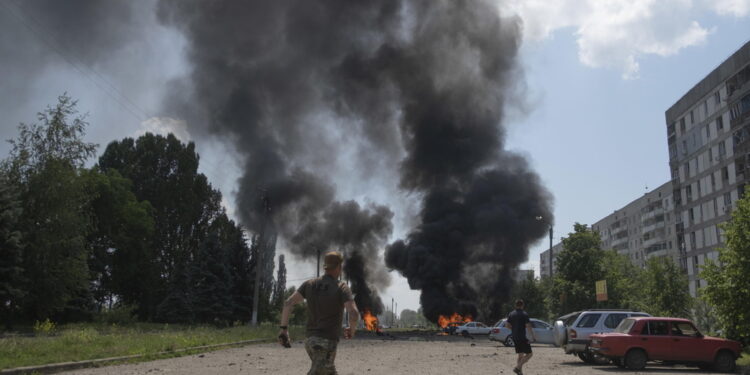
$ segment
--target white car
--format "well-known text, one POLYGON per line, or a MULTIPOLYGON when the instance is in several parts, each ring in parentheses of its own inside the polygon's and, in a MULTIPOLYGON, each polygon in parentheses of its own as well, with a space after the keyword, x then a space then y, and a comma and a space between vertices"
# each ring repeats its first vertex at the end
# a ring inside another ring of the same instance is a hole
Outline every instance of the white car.
MULTIPOLYGON (((549 324, 541 320, 532 318, 530 321, 536 339, 535 343, 549 344, 554 345, 555 343, 553 332, 553 327, 549 324)), ((516 345, 512 337, 511 330, 505 327, 506 320, 504 319, 494 325, 489 336, 490 340, 502 342, 506 346, 512 347, 516 345)), ((526 336, 530 340, 532 340, 527 330, 526 336)))
POLYGON ((466 335, 464 334, 479 335, 485 335, 490 334, 491 328, 480 322, 470 322, 463 325, 456 327, 455 332, 457 334, 466 335))

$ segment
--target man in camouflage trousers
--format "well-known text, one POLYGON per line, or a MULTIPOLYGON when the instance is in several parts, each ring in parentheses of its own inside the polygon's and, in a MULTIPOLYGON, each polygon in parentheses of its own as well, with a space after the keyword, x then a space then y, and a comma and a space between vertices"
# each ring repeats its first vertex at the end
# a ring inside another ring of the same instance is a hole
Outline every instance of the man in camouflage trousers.
POLYGON ((324 261, 325 274, 321 277, 304 282, 295 293, 286 300, 282 313, 279 340, 282 345, 290 340, 287 327, 289 317, 292 307, 306 299, 308 309, 307 338, 305 348, 312 362, 311 368, 307 375, 333 375, 337 374, 334 363, 336 355, 337 345, 342 332, 343 311, 345 307, 349 314, 349 325, 344 332, 344 338, 349 339, 354 337, 359 315, 349 287, 343 282, 337 281, 342 271, 343 257, 339 252, 330 252, 325 254, 324 261))

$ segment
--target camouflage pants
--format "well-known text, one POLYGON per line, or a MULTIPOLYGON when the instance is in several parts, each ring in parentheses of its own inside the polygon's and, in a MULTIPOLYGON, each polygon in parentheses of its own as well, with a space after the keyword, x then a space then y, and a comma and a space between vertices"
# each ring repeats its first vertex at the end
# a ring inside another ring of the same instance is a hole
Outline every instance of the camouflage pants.
POLYGON ((308 338, 305 343, 305 348, 312 362, 311 368, 307 375, 337 375, 334 363, 337 346, 337 342, 332 340, 312 336, 308 338))

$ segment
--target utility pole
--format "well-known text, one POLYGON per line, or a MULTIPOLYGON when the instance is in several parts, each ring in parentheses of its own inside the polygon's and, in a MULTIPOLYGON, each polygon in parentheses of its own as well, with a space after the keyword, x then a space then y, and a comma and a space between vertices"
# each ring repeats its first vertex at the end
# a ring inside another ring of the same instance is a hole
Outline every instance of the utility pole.
POLYGON ((394 310, 394 298, 392 298, 391 315, 391 326, 395 325, 394 324, 394 320, 395 315, 394 310))
POLYGON ((319 248, 317 251, 317 276, 319 279, 320 275, 320 262, 321 252, 319 248))
POLYGON ((398 309, 398 305, 396 301, 395 305, 395 309, 394 313, 395 313, 394 318, 397 322, 398 320, 398 313, 397 315, 398 309))
POLYGON ((550 256, 549 269, 550 278, 552 278, 553 274, 553 263, 554 259, 553 250, 553 228, 551 224, 550 223, 549 233, 550 247, 549 252, 550 256))
POLYGON ((251 324, 254 326, 258 326, 259 293, 260 289, 261 273, 263 266, 263 254, 265 249, 266 243, 265 233, 266 229, 267 215, 269 211, 269 206, 265 191, 264 189, 261 198, 263 205, 263 209, 260 234, 258 239, 259 243, 257 248, 258 250, 258 258, 256 262, 256 275, 254 289, 253 307, 251 324))

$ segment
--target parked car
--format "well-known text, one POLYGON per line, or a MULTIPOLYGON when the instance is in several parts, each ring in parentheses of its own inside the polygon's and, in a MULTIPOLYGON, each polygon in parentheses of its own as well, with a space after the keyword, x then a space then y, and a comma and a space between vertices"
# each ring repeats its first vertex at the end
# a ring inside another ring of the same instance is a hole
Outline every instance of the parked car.
POLYGON ((712 367, 716 370, 722 372, 733 372, 735 368, 735 362, 741 353, 741 347, 739 342, 702 335, 692 322, 686 319, 653 317, 647 318, 630 318, 624 319, 613 333, 591 335, 591 351, 611 360, 619 366, 639 371, 645 367, 648 361, 659 361, 692 365, 705 369, 712 367))
MULTIPOLYGON (((532 329, 536 338, 536 343, 548 344, 555 345, 552 327, 550 324, 538 319, 531 318, 530 321, 532 325, 532 329)), ((490 340, 501 342, 506 346, 512 347, 516 345, 511 334, 511 330, 505 327, 506 320, 504 318, 494 325, 489 336, 490 340)), ((531 341, 532 337, 526 337, 531 341)), ((529 336, 528 331, 526 336, 529 336)))
POLYGON ((464 335, 466 334, 479 335, 488 335, 492 329, 483 323, 479 322, 470 322, 457 327, 456 328, 455 333, 464 335))
POLYGON ((456 328, 465 324, 465 322, 452 322, 447 324, 447 326, 443 328, 443 332, 452 335, 456 333, 456 328))
POLYGON ((614 331, 622 320, 631 317, 649 317, 648 313, 623 310, 587 310, 585 311, 571 313, 559 318, 555 323, 553 330, 556 346, 562 347, 566 354, 572 354, 576 355, 585 362, 590 363, 604 363, 609 361, 600 357, 594 356, 589 352, 590 340, 589 335, 596 333, 606 333, 614 331))

